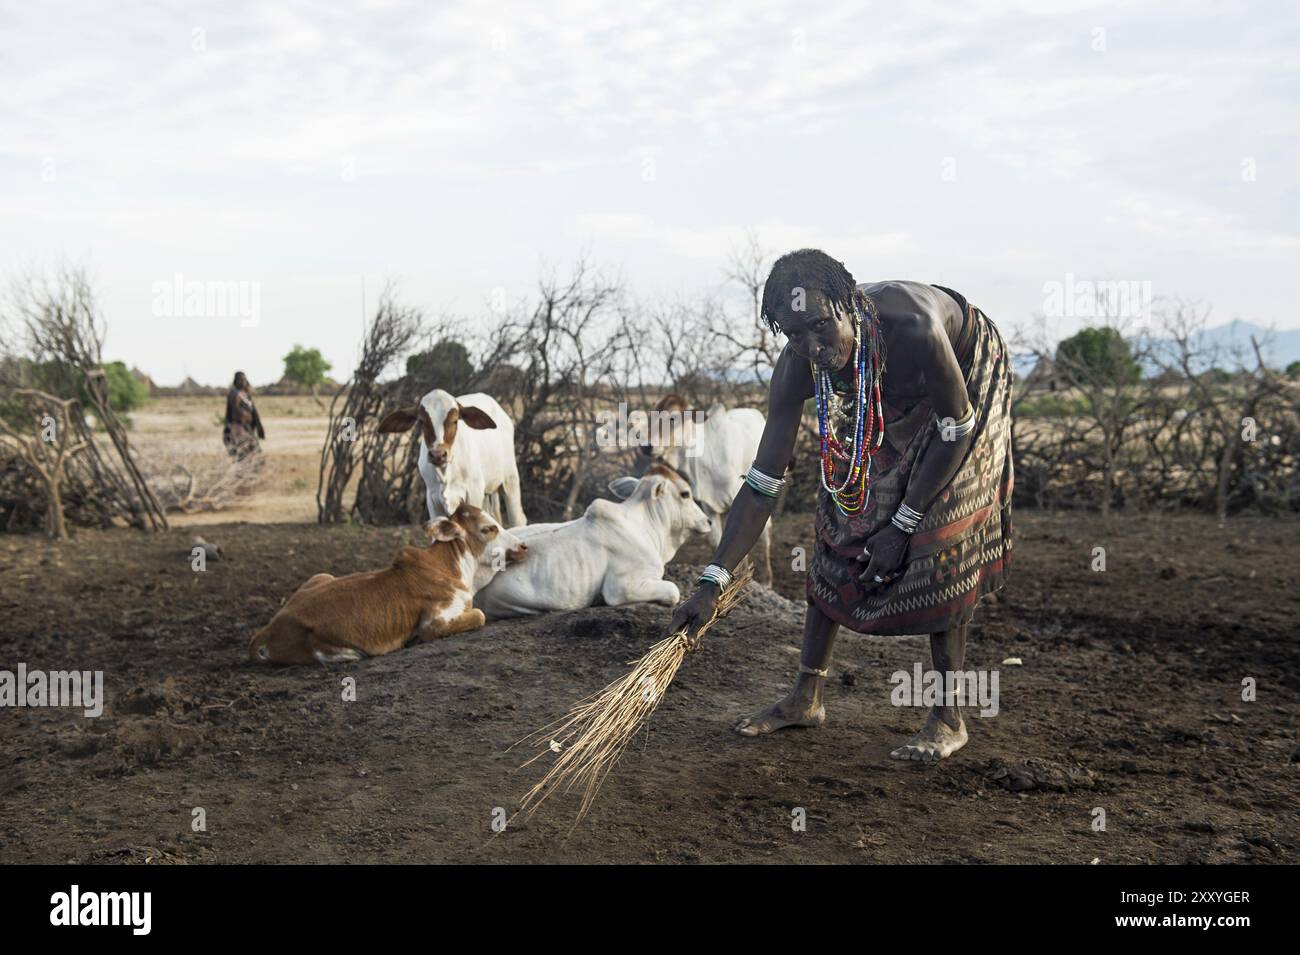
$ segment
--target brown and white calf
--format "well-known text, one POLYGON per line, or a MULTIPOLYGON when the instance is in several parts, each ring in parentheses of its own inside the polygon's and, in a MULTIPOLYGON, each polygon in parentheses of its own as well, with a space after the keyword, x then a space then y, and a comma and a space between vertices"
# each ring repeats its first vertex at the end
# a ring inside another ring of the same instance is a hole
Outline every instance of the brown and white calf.
POLYGON ((483 613, 473 607, 474 592, 508 564, 523 559, 528 547, 477 506, 462 503, 449 518, 442 518, 424 526, 431 539, 429 548, 402 547, 389 568, 337 577, 322 572, 302 585, 266 626, 253 635, 249 648, 251 660, 291 664, 324 663, 387 654, 414 641, 427 641, 481 628, 485 621, 483 613))
POLYGON ((503 523, 510 528, 527 524, 521 502, 521 490, 513 443, 513 422, 491 396, 479 393, 455 397, 440 388, 425 394, 417 405, 391 412, 380 421, 379 430, 389 434, 419 427, 421 443, 418 466, 426 485, 426 500, 431 520, 454 513, 463 502, 497 511, 495 494, 500 490, 505 496, 503 523))

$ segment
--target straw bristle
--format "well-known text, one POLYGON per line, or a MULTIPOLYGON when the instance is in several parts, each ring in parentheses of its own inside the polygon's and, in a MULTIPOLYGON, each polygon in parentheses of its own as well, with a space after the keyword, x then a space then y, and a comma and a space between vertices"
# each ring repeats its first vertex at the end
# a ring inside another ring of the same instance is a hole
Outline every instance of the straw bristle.
MULTIPOLYGON (((566 716, 526 738, 544 749, 524 765, 528 765, 553 750, 560 755, 540 781, 530 788, 521 801, 521 809, 531 815, 551 793, 581 788, 582 798, 576 822, 581 820, 591 806, 602 783, 632 739, 653 714, 688 652, 685 628, 654 644, 628 673, 599 692, 575 705, 566 716)), ((700 629, 700 637, 735 606, 752 575, 752 566, 746 561, 720 595, 714 614, 700 629)))

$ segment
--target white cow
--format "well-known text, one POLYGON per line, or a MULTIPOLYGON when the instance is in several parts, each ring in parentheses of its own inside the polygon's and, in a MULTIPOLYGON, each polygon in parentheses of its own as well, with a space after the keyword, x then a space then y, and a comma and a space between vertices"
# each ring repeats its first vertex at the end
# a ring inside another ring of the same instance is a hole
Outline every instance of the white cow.
POLYGON ((678 585, 663 579, 664 568, 690 533, 706 533, 711 522, 693 499, 688 483, 665 467, 654 466, 641 478, 618 479, 636 485, 624 501, 595 500, 581 518, 565 523, 539 524, 515 530, 514 534, 528 545, 528 560, 507 567, 475 596, 475 604, 491 619, 522 616, 548 611, 571 610, 591 606, 600 598, 609 606, 647 601, 673 607, 681 598, 678 585))
MULTIPOLYGON (((700 421, 681 396, 673 393, 663 397, 656 405, 659 426, 650 432, 651 443, 640 445, 638 459, 642 468, 658 461, 667 464, 687 479, 699 504, 712 520, 711 540, 715 549, 719 543, 726 516, 756 455, 766 420, 760 411, 750 408, 727 409, 716 403, 700 421)), ((756 550, 760 552, 756 564, 759 580, 770 585, 773 579, 770 556, 771 530, 769 522, 764 525, 756 550)))
POLYGON ((493 397, 479 393, 454 397, 444 390, 436 389, 425 395, 418 405, 389 413, 380 423, 379 431, 389 433, 405 431, 419 425, 421 440, 418 468, 426 485, 426 500, 431 521, 454 514, 462 501, 498 514, 496 492, 505 491, 505 511, 502 522, 507 528, 527 524, 521 503, 520 482, 514 451, 513 423, 493 397))

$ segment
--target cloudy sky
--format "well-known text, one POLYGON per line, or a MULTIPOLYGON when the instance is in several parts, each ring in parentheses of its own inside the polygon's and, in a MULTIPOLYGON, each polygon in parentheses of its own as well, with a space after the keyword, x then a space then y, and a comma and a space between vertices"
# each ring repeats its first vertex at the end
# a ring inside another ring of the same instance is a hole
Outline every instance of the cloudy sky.
POLYGON ((1150 282, 1154 292, 1212 303, 1215 317, 1300 328, 1292 280, 1300 260, 1300 13, 1290 0, 1141 3, 1029 0, 885 3, 403 3, 36 3, 0 5, 0 274, 69 259, 91 265, 109 324, 108 352, 171 384, 186 375, 221 384, 240 366, 258 383, 279 377, 281 356, 296 342, 320 347, 342 375, 351 370, 360 331, 362 294, 391 277, 429 312, 484 316, 493 295, 527 296, 543 266, 589 257, 620 271, 639 297, 682 296, 717 288, 728 249, 751 227, 773 252, 813 244, 844 260, 857 279, 909 278, 955 286, 1008 329, 1043 307, 1045 283, 1075 277, 1150 282), (180 276, 183 282, 243 282, 258 295, 259 321, 158 307, 158 294, 180 276))

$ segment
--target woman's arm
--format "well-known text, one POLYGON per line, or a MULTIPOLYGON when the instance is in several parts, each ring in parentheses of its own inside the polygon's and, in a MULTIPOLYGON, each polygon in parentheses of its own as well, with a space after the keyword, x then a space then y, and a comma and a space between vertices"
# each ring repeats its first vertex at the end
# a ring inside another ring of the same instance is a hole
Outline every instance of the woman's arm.
POLYGON ((250 405, 252 409, 252 424, 253 428, 260 439, 264 440, 266 436, 258 411, 255 405, 250 400, 250 405))
MULTIPOLYGON (((787 361, 784 352, 774 373, 769 393, 768 413, 762 437, 753 463, 760 471, 777 478, 783 477, 791 459, 802 415, 803 404, 807 396, 801 396, 794 363, 798 360, 796 355, 787 361)), ((720 541, 711 561, 732 572, 754 546, 775 506, 775 498, 759 493, 747 483, 742 483, 729 511, 720 541)), ((804 362, 804 377, 812 380, 804 362)))
POLYGON ((942 322, 935 319, 921 322, 916 330, 917 348, 929 398, 939 423, 935 437, 928 446, 910 478, 904 502, 916 511, 924 512, 955 476, 971 442, 973 431, 961 434, 953 427, 969 410, 969 398, 963 374, 942 322))
MULTIPOLYGON (((778 359, 770 385, 767 420, 753 466, 776 479, 784 476, 795 445, 805 402, 812 393, 812 379, 806 360, 800 358, 787 347, 778 359)), ((775 498, 760 493, 744 482, 734 498, 717 548, 711 562, 732 572, 755 545, 775 506, 775 498)), ((673 612, 670 633, 688 627, 688 636, 693 638, 701 625, 710 618, 721 590, 716 583, 702 582, 694 593, 673 612)))

